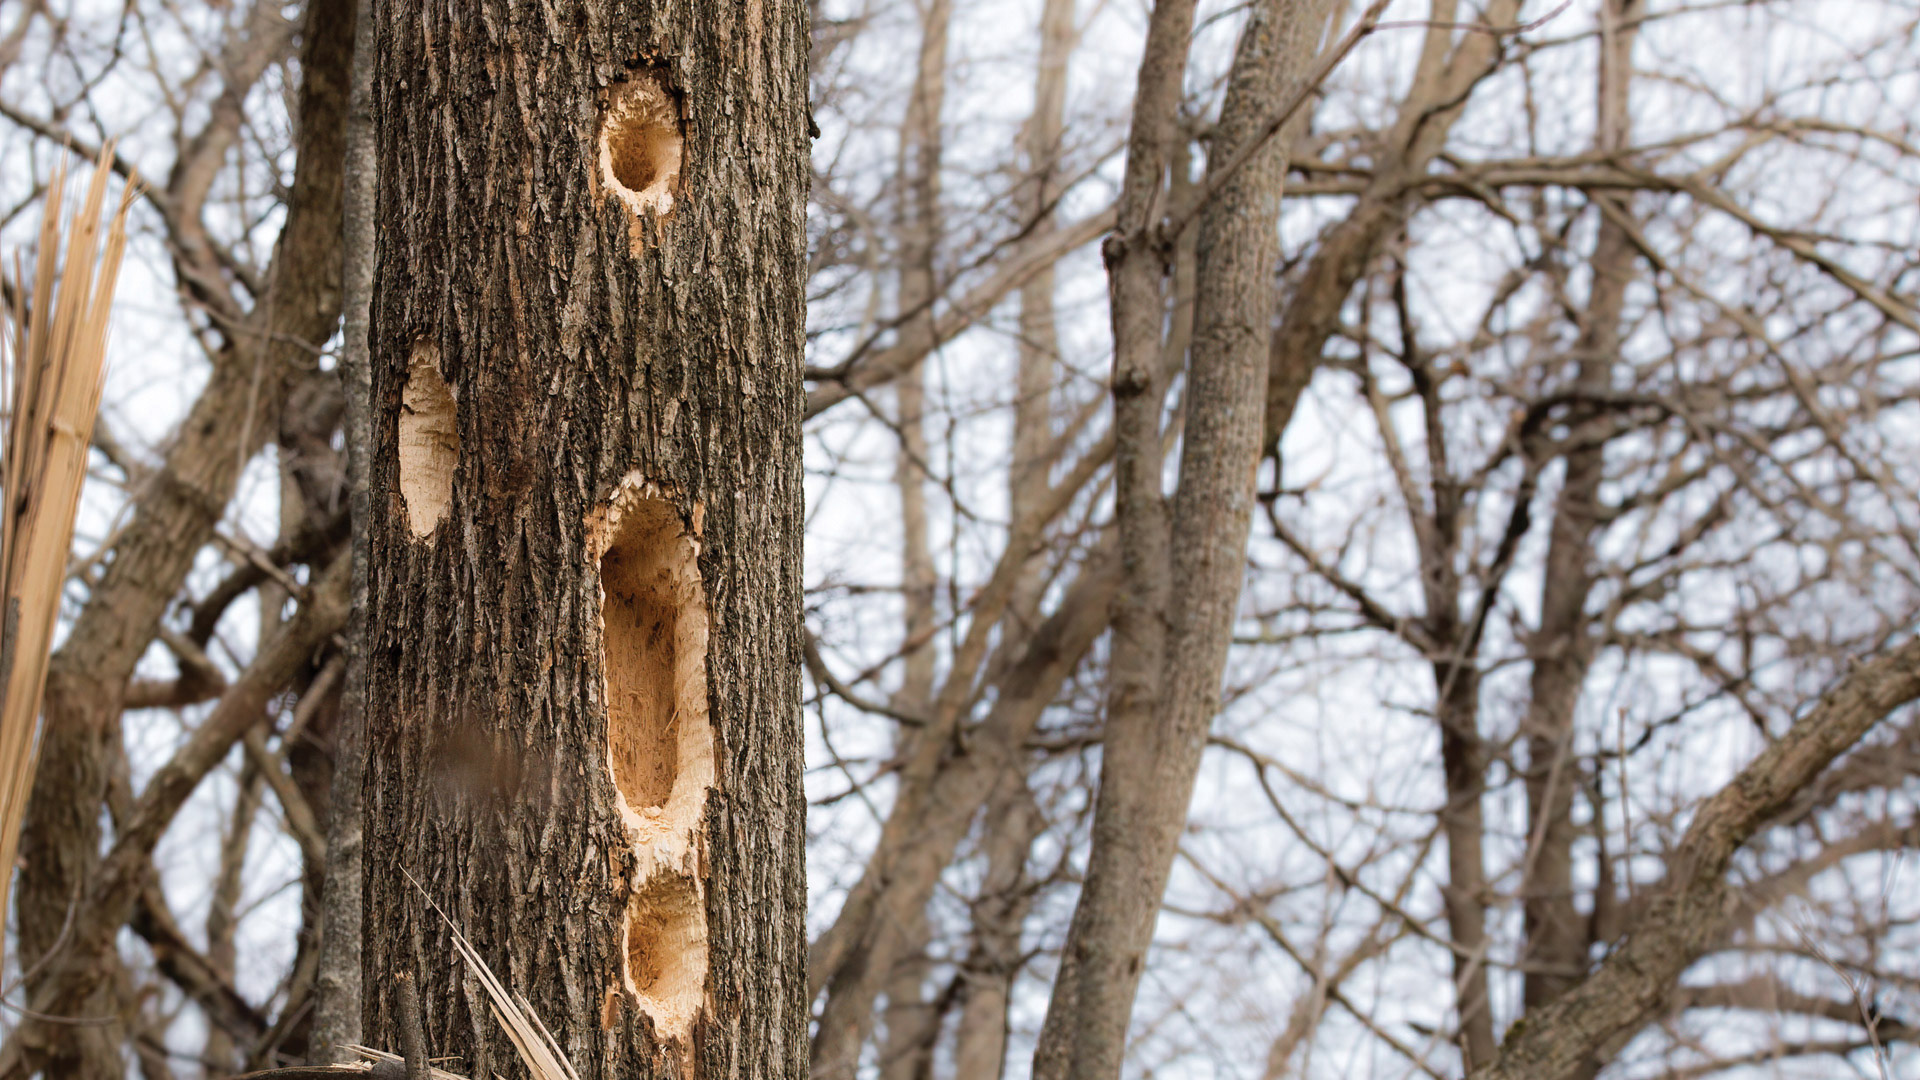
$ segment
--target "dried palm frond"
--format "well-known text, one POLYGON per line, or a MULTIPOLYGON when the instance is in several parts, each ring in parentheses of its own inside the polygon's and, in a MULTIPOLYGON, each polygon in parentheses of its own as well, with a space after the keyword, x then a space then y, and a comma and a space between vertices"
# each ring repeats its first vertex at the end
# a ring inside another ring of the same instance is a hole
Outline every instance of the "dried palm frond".
POLYGON ((0 599, 4 621, 0 626, 0 913, 5 911, 17 845, 37 755, 37 725, 77 510, 102 386, 109 313, 126 241, 126 219, 138 189, 137 178, 125 185, 118 211, 105 230, 104 251, 100 245, 112 143, 103 147, 85 198, 67 227, 62 257, 63 213, 67 176, 64 162, 57 169, 47 192, 31 291, 17 254, 9 293, 8 332, 0 333, 0 397, 6 404, 5 459, 0 470, 0 599))
POLYGON ((470 971, 486 990, 494 1016, 504 1029, 535 1080, 581 1080, 563 1050, 523 996, 509 993, 465 936, 419 882, 408 872, 407 877, 446 924, 454 939, 456 946, 470 971))

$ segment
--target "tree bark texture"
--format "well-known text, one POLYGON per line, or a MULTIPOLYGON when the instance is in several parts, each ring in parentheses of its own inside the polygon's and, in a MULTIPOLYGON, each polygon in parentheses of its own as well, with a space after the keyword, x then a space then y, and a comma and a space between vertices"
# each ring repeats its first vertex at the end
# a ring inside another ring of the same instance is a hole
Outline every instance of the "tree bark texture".
POLYGON ((363 1025, 372 1044, 398 1046, 391 975, 411 972, 421 991, 429 1050, 464 1076, 517 1075, 521 1068, 423 888, 550 1029, 583 1077, 803 1077, 807 1066, 799 671, 804 200, 807 191, 806 12, 799 0, 480 2, 455 9, 409 0, 377 1, 378 248, 371 327, 372 403, 363 1025))

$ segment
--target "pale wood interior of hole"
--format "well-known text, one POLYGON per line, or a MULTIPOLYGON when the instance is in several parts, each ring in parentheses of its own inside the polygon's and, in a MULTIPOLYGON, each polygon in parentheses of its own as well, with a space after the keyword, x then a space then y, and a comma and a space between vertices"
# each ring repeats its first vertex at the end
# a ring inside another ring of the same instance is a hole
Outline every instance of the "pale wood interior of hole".
POLYGON ((667 806, 681 769, 684 744, 701 736, 705 718, 704 679, 705 617, 693 547, 675 510, 663 500, 642 499, 621 514, 613 540, 601 558, 602 615, 608 702, 610 750, 615 783, 633 810, 667 806))
POLYGON ((682 157, 680 113, 668 91, 646 75, 637 76, 611 89, 607 103, 607 114, 601 123, 601 180, 635 213, 665 213, 674 207, 674 183, 679 180, 682 157))
POLYGON ((604 181, 634 213, 666 214, 673 206, 673 188, 682 166, 683 144, 677 107, 668 92, 650 77, 641 75, 614 87, 610 94, 608 108, 602 124, 599 148, 604 181))
POLYGON ((417 539, 430 535, 448 513, 459 448, 455 399, 439 369, 440 349, 430 341, 418 341, 412 349, 398 424, 399 485, 410 531, 417 539))
POLYGON ((662 1037, 683 1038, 691 1029, 703 997, 708 962, 705 906, 692 880, 678 873, 661 873, 631 898, 626 930, 628 977, 643 1008, 652 1018, 662 1037))
POLYGON ((650 122, 645 118, 637 118, 632 122, 619 125, 609 134, 610 156, 615 177, 626 187, 636 192, 643 191, 658 181, 669 180, 679 171, 680 137, 670 126, 650 122))
POLYGON ((627 914, 625 982, 665 1039, 687 1036, 702 1002, 707 965, 706 921, 695 840, 707 792, 715 782, 714 738, 708 715, 705 657, 708 623, 695 540, 671 502, 626 489, 590 531, 590 542, 601 552, 602 632, 607 699, 610 768, 636 858, 636 882, 627 914))

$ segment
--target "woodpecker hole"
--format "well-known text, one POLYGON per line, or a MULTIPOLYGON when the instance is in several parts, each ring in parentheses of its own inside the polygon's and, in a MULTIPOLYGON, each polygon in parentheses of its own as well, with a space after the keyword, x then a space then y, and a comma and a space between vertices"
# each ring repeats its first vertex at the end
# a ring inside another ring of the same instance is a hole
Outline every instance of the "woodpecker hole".
POLYGON ((440 351, 434 343, 423 340, 415 343, 411 353, 399 419, 399 483, 410 532, 418 540, 428 537, 448 515, 459 448, 455 399, 439 369, 440 351))
POLYGON ((706 660, 708 617, 698 566, 697 523, 690 527, 666 494, 640 478, 630 476, 607 506, 588 522, 589 543, 599 562, 609 772, 635 864, 625 926, 626 966, 621 983, 667 1040, 687 1037, 702 1002, 708 963, 701 832, 706 799, 715 782, 715 741, 708 714, 706 660))
POLYGON ((641 1007, 652 1018, 658 1034, 669 1041, 688 1037, 703 999, 708 960, 708 946, 704 901, 695 879, 675 873, 662 873, 641 887, 630 898, 626 930, 627 980, 641 1007))
POLYGON ((638 217, 667 215, 672 209, 682 163, 683 141, 677 101, 661 82, 652 76, 639 74, 611 89, 598 140, 601 183, 638 217))

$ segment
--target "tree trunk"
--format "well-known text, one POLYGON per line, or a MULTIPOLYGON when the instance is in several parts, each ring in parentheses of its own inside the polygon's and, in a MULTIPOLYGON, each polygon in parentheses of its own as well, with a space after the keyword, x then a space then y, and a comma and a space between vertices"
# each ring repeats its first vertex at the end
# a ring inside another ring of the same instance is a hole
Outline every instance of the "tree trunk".
POLYGON ((973 929, 968 956, 961 970, 961 1009, 954 1037, 954 1076, 971 1080, 997 1080, 1004 1075, 1009 1028, 1008 1017, 1015 981, 1023 964, 1022 929, 1032 906, 1034 888, 1026 873, 1026 856, 1047 823, 1024 776, 1005 774, 988 807, 986 820, 994 824, 985 844, 986 869, 980 892, 971 905, 973 929))
MULTIPOLYGON (((938 294, 936 257, 943 226, 940 198, 943 111, 951 0, 933 0, 922 11, 918 72, 903 122, 901 147, 903 188, 899 211, 901 338, 932 354, 937 338, 933 309, 938 294)), ((899 491, 903 539, 902 592, 905 611, 904 640, 922 643, 905 655, 901 683, 891 697, 892 706, 913 715, 929 715, 935 690, 937 650, 934 645, 938 578, 931 544, 926 490, 930 453, 926 427, 926 364, 915 363, 895 385, 899 439, 894 480, 899 491)), ((909 947, 889 969, 871 973, 886 987, 880 1080, 920 1080, 931 1067, 932 1043, 939 1031, 940 1011, 925 993, 932 966, 927 951, 932 931, 924 907, 901 914, 909 947)), ((813 1077, 824 1080, 840 1075, 839 1064, 856 1062, 876 1012, 866 1006, 855 1023, 821 1027, 822 1037, 815 1045, 813 1077), (850 1033, 860 1037, 846 1045, 850 1033)), ((897 728, 898 757, 909 757, 919 728, 897 728)))
POLYGON ((375 5, 379 249, 371 324, 372 408, 363 1022, 370 1043, 400 1046, 393 975, 417 980, 429 1051, 466 1076, 522 1071, 414 877, 549 1028, 583 1077, 802 1077, 806 1068, 802 748, 799 722, 803 208, 807 188, 806 13, 798 0, 722 5, 565 0, 535 8, 494 0, 461 8, 386 0, 375 5))
POLYGON ((342 347, 338 366, 344 399, 343 423, 351 536, 349 593, 351 602, 338 719, 333 732, 326 866, 321 901, 321 926, 310 1061, 347 1062, 356 1056, 345 1045, 361 1042, 362 960, 364 721, 367 706, 366 641, 369 572, 366 526, 369 505, 370 441, 370 378, 368 336, 373 279, 376 147, 373 115, 374 21, 363 17, 355 25, 343 170, 343 280, 342 347))
POLYGON ((1151 207, 1160 191, 1192 17, 1192 8, 1164 0, 1155 9, 1141 72, 1117 233, 1107 246, 1115 353, 1116 510, 1123 574, 1115 610, 1108 711, 1089 865, 1034 1058, 1036 1080, 1109 1080, 1120 1075, 1133 1002, 1219 695, 1242 578, 1265 415, 1247 403, 1264 400, 1286 144, 1297 124, 1259 146, 1262 126, 1304 82, 1331 3, 1255 3, 1238 46, 1210 159, 1210 175, 1222 185, 1200 214, 1196 298, 1178 489, 1169 519, 1158 456, 1164 383, 1159 371, 1167 264, 1163 251, 1142 262, 1140 247, 1159 225, 1151 207), (1257 145, 1244 167, 1230 176, 1212 171, 1257 145))
MULTIPOLYGON (((1588 922, 1574 904, 1573 850, 1578 831, 1570 812, 1580 772, 1573 750, 1576 708, 1596 649, 1585 609, 1595 581, 1594 561, 1606 443, 1589 438, 1567 452, 1564 481, 1557 501, 1542 582, 1539 630, 1532 644, 1529 709, 1525 724, 1528 751, 1527 794, 1530 852, 1524 883, 1525 972, 1524 1007, 1529 1012, 1554 1000, 1585 976, 1590 942, 1588 922)), ((1609 389, 1621 342, 1622 317, 1638 254, 1625 226, 1602 213, 1591 263, 1592 283, 1576 351, 1575 390, 1599 397, 1609 389)), ((1639 0, 1608 0, 1602 9, 1602 61, 1599 66, 1597 151, 1619 154, 1629 146, 1631 55, 1642 5, 1639 0)), ((1583 1074, 1590 1077, 1599 1071, 1596 1061, 1583 1074)))
MULTIPOLYGON (((1447 798, 1440 819, 1447 842, 1448 882, 1443 894, 1450 940, 1454 946, 1453 963, 1458 1030, 1455 1038, 1469 1070, 1492 1059, 1496 1043, 1487 969, 1489 943, 1486 926, 1490 888, 1486 877, 1484 849, 1485 821, 1484 808, 1487 750, 1478 728, 1480 673, 1474 665, 1478 637, 1452 631, 1435 637, 1463 659, 1436 660, 1433 664, 1443 772, 1447 798)), ((1458 609, 1461 583, 1450 576, 1442 593, 1449 612, 1458 609)), ((1429 563, 1428 576, 1445 573, 1435 563, 1429 563)), ((1457 627, 1457 621, 1447 617, 1440 622, 1457 627)), ((1450 555, 1455 545, 1449 542, 1444 550, 1450 555)))

